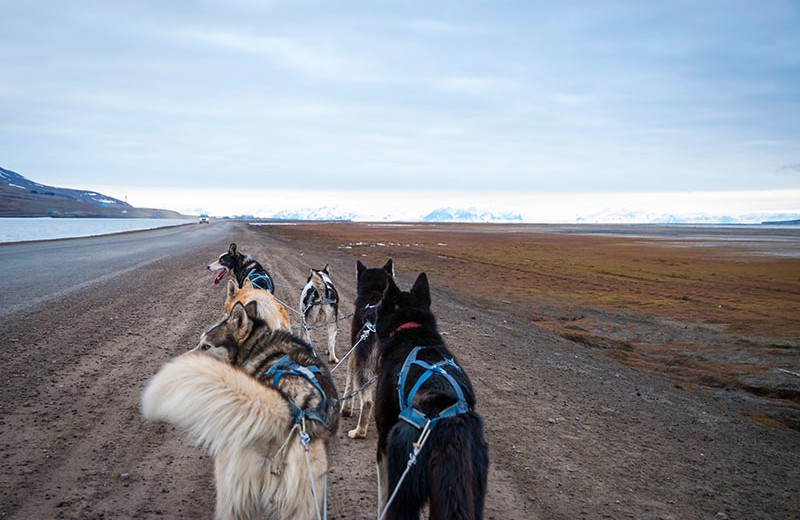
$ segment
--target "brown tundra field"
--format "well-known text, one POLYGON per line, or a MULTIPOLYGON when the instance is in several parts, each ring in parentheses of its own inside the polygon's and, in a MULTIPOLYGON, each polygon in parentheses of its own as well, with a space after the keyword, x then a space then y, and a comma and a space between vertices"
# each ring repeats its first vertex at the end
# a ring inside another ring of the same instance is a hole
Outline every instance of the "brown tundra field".
MULTIPOLYGON (((0 336, 4 359, 0 371, 0 519, 213 519, 215 502, 212 459, 174 426, 142 420, 139 401, 147 382, 166 361, 196 345, 201 333, 222 317, 226 284, 214 285, 206 267, 234 242, 266 266, 276 282, 276 296, 295 309, 310 269, 329 265, 344 317, 353 311, 357 259, 374 268, 393 258, 399 285, 407 290, 420 270, 427 272, 432 288, 432 308, 445 341, 472 380, 491 455, 485 519, 798 520, 800 509, 800 228, 750 227, 559 226, 330 223, 258 224, 223 222, 85 239, 0 245, 0 262, 7 271, 0 294, 0 336)), ((362 441, 347 438, 357 418, 343 418, 331 448, 329 518, 363 520, 376 518, 375 424, 362 441)), ((340 358, 348 349, 349 320, 339 323, 337 349, 340 358)), ((333 375, 339 391, 345 386, 343 369, 333 375)), ((314 345, 325 345, 324 331, 314 331, 314 345)))
POLYGON ((570 340, 600 351, 603 355, 636 369, 666 375, 685 391, 708 393, 721 405, 762 423, 800 430, 800 230, 768 229, 770 236, 759 236, 749 229, 737 228, 625 226, 424 225, 330 224, 270 227, 269 232, 299 244, 310 245, 336 253, 349 253, 375 266, 389 256, 407 273, 426 271, 433 274, 434 283, 480 305, 507 313, 570 340))

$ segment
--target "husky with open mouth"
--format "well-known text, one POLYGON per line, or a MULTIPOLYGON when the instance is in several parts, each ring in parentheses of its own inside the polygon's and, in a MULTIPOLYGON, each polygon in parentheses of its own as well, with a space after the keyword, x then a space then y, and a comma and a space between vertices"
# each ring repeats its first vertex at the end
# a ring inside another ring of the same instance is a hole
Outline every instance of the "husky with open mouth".
POLYGON ((216 273, 214 280, 214 285, 218 284, 230 271, 235 278, 239 288, 243 288, 245 279, 249 279, 254 288, 262 289, 274 294, 274 283, 268 271, 257 261, 249 255, 245 253, 239 252, 235 243, 231 243, 227 252, 220 255, 217 261, 212 263, 207 266, 208 270, 216 273))

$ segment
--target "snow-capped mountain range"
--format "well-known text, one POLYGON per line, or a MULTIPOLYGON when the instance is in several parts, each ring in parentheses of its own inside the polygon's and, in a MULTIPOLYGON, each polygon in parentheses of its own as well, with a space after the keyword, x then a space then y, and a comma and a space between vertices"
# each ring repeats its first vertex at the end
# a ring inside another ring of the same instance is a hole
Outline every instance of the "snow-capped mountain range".
POLYGON ((721 214, 701 213, 669 214, 625 209, 619 210, 607 210, 577 218, 575 223, 622 224, 706 224, 710 225, 739 224, 760 224, 764 222, 790 221, 800 219, 800 213, 769 213, 761 212, 726 215, 721 214))
POLYGON ((414 216, 391 214, 378 214, 356 213, 338 208, 325 206, 317 208, 311 207, 295 210, 285 209, 271 215, 266 218, 280 220, 345 221, 374 221, 445 222, 502 223, 515 222, 525 222, 520 214, 511 212, 499 212, 486 209, 470 208, 455 208, 449 207, 435 209, 424 215, 414 216))
POLYGON ((342 221, 359 220, 357 215, 351 212, 332 207, 310 207, 297 210, 292 210, 286 209, 274 214, 269 218, 281 220, 291 220, 342 221))
POLYGON ((428 222, 468 222, 499 223, 523 222, 523 218, 520 214, 512 212, 499 212, 491 210, 474 208, 462 209, 461 208, 440 208, 433 211, 424 216, 421 220, 428 222))
MULTIPOLYGON (((265 217, 278 220, 345 221, 377 221, 432 222, 499 223, 514 223, 537 222, 533 219, 527 219, 522 213, 510 211, 500 211, 484 208, 458 208, 448 207, 438 208, 420 215, 372 214, 352 212, 335 207, 310 207, 297 210, 286 209, 265 217)), ((601 224, 704 224, 708 225, 743 224, 760 224, 764 222, 792 221, 800 219, 800 213, 746 213, 730 215, 707 213, 670 214, 626 209, 608 210, 580 216, 568 223, 601 224)))

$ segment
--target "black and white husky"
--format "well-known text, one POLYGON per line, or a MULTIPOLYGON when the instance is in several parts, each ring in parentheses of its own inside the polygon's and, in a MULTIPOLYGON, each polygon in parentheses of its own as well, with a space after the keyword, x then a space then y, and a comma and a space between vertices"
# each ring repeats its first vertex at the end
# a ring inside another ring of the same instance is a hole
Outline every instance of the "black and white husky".
POLYGON ((207 266, 208 271, 217 272, 214 281, 214 285, 218 284, 230 271, 235 278, 239 288, 244 288, 244 279, 249 279, 254 288, 261 289, 274 293, 274 283, 268 271, 257 261, 248 254, 239 252, 235 243, 231 243, 227 252, 220 255, 217 261, 212 263, 207 266))
POLYGON ((311 269, 307 282, 301 293, 300 304, 303 322, 303 327, 305 338, 310 344, 311 340, 310 333, 311 328, 322 327, 326 329, 328 340, 328 359, 330 363, 339 363, 335 351, 335 345, 337 332, 338 308, 339 300, 338 293, 330 277, 327 264, 322 270, 311 269))
POLYGON ((220 520, 293 519, 316 520, 323 507, 324 480, 328 469, 328 443, 335 435, 338 424, 338 408, 335 403, 336 390, 328 368, 305 342, 285 331, 273 331, 257 315, 256 302, 250 302, 246 307, 237 302, 227 317, 204 333, 195 349, 168 362, 150 381, 142 397, 142 411, 145 418, 169 422, 188 431, 192 440, 209 450, 214 455, 217 502, 215 518, 220 520))
MULTIPOLYGON (((394 276, 394 262, 390 259, 382 268, 367 268, 362 262, 357 261, 356 271, 357 293, 353 318, 351 324, 351 345, 355 348, 349 359, 344 395, 352 388, 358 391, 360 406, 357 427, 347 432, 350 438, 359 439, 366 437, 368 426, 371 420, 374 403, 374 383, 376 376, 377 355, 375 327, 378 305, 388 284, 388 278, 394 276)), ((347 417, 353 414, 354 398, 342 402, 341 415, 347 417)))

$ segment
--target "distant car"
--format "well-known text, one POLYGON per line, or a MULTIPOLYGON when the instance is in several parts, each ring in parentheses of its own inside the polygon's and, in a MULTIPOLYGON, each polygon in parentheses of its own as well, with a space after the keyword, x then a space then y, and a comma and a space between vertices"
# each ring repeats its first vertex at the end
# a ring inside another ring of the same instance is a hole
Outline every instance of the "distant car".
POLYGON ((201 214, 199 217, 198 223, 203 224, 207 224, 209 223, 209 219, 208 215, 204 214, 201 214))

